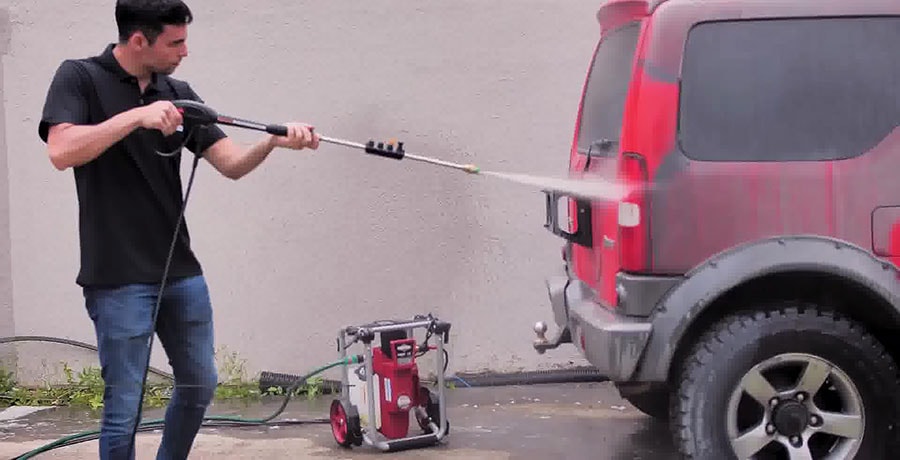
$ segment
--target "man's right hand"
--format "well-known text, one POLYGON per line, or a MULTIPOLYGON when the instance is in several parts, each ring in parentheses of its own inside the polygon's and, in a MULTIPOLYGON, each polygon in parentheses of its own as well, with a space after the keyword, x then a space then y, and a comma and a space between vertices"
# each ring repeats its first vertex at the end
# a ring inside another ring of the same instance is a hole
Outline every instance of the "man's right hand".
POLYGON ((183 122, 183 118, 181 114, 171 101, 159 101, 136 109, 138 112, 140 126, 147 129, 155 129, 160 131, 166 136, 171 136, 183 122))
POLYGON ((148 105, 136 108, 120 113, 97 125, 74 125, 70 123, 60 123, 50 128, 48 135, 48 151, 52 164, 59 170, 83 165, 97 158, 112 145, 126 137, 138 127, 159 130, 167 137, 174 134, 183 121, 183 117, 171 101, 160 101, 148 105))

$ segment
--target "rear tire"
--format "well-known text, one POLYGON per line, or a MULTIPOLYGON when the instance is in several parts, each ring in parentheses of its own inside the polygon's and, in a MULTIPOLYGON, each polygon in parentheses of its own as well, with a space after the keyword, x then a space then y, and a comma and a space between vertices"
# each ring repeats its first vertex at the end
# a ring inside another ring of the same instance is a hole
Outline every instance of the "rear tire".
POLYGON ((859 323, 816 308, 803 306, 737 315, 722 320, 700 339, 676 374, 678 384, 672 398, 672 428, 676 445, 686 459, 764 458, 824 458, 829 448, 841 453, 830 458, 889 458, 899 448, 897 422, 900 411, 900 384, 896 365, 883 346, 859 323))

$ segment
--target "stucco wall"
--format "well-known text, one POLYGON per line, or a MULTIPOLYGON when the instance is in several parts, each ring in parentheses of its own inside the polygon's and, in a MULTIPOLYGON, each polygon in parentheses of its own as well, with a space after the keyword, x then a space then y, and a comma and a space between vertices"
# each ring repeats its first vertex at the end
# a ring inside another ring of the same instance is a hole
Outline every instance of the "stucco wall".
MULTIPOLYGON (((7 159, 6 155, 0 155, 0 337, 13 335, 15 331, 12 298, 12 278, 10 258, 9 215, 9 191, 7 159)), ((10 24, 9 14, 4 5, 0 2, 0 60, 5 61, 5 56, 9 50, 10 24)), ((5 107, 6 95, 3 89, 4 75, 0 71, 0 152, 7 152, 6 119, 6 111, 5 107)), ((11 369, 15 364, 15 346, 0 346, 0 366, 11 369)))
MULTIPOLYGON (((451 371, 512 370, 581 361, 571 347, 538 357, 531 348, 533 321, 551 318, 542 279, 559 270, 559 241, 543 229, 543 195, 534 189, 416 163, 374 158, 356 150, 326 144, 317 153, 277 151, 255 173, 236 183, 218 176, 208 164, 201 163, 187 214, 196 250, 206 270, 215 305, 217 344, 247 360, 248 371, 299 372, 334 356, 337 329, 361 322, 433 312, 453 323, 451 371)), ((322 134, 357 141, 398 137, 410 151, 497 170, 543 174, 564 174, 580 88, 598 32, 595 0, 563 2, 545 0, 332 2, 289 0, 249 2, 193 1, 196 22, 190 27, 190 56, 175 76, 189 80, 206 101, 223 113, 270 122, 297 120, 313 123, 322 134)), ((2 74, 8 168, 0 164, 0 206, 4 207, 8 175, 15 333, 51 335, 95 342, 74 277, 77 270, 77 210, 72 172, 56 172, 47 160, 35 131, 49 79, 61 59, 99 53, 115 36, 112 0, 5 0, 12 28, 2 74)), ((91 358, 90 354, 33 346, 19 361, 26 368, 41 359, 91 358)), ((244 144, 258 139, 257 133, 226 129, 244 144)), ((165 356, 157 345, 152 363, 166 369, 165 356)), ((6 324, 3 296, 0 284, 0 320, 6 324)))

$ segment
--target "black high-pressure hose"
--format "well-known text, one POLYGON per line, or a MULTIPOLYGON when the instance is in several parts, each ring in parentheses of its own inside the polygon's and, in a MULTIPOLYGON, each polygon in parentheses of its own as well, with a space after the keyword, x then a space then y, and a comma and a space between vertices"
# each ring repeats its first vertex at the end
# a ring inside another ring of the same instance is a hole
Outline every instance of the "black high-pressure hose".
MULTIPOLYGON (((138 401, 138 410, 131 436, 129 447, 128 458, 133 453, 136 435, 139 429, 143 406, 143 396, 146 390, 146 381, 149 370, 154 336, 159 311, 175 247, 177 243, 179 230, 183 220, 198 163, 201 155, 199 137, 203 128, 217 123, 266 132, 273 135, 284 136, 288 135, 288 127, 281 125, 266 125, 255 122, 220 115, 210 107, 196 101, 184 100, 177 100, 172 102, 182 115, 184 127, 191 121, 193 125, 189 133, 185 133, 185 138, 181 146, 169 153, 157 152, 161 156, 172 156, 178 153, 188 142, 195 133, 198 137, 196 143, 198 150, 194 156, 190 177, 187 186, 182 206, 176 225, 164 269, 156 303, 153 309, 150 337, 148 346, 146 363, 141 384, 141 397, 138 401)), ((403 157, 402 146, 399 152, 394 152, 392 147, 387 150, 373 147, 366 152, 379 154, 383 156, 392 156, 399 159, 403 157)), ((255 423, 266 423, 283 411, 290 398, 286 398, 281 407, 272 417, 255 423)), ((299 386, 303 381, 298 381, 294 386, 299 386)))
MULTIPOLYGON (((164 425, 163 419, 140 423, 143 406, 143 396, 146 391, 147 376, 151 368, 150 363, 155 328, 175 247, 189 198, 200 156, 199 152, 194 155, 192 167, 179 217, 176 223, 172 240, 165 264, 156 303, 153 309, 150 336, 148 343, 146 363, 141 384, 141 396, 138 400, 138 409, 131 435, 127 457, 131 457, 135 447, 137 432, 158 429, 164 425)), ((204 417, 203 426, 248 426, 271 425, 273 420, 285 410, 294 391, 310 377, 333 367, 360 362, 361 356, 352 356, 319 368, 299 379, 290 387, 280 407, 271 415, 262 419, 247 419, 223 416, 204 417)), ((15 458, 24 460, 40 453, 98 438, 100 434, 98 430, 65 437, 15 458)), ((179 152, 201 126, 212 124, 208 117, 198 119, 194 116, 194 120, 199 122, 186 136, 183 145, 173 152, 166 153, 156 152, 164 156, 171 156, 179 152)), ((317 420, 288 422, 278 422, 273 424, 320 423, 329 421, 325 420, 317 420)), ((287 134, 287 128, 275 126, 278 134, 287 134)), ((191 118, 191 112, 182 108, 182 113, 191 118)), ((82 344, 91 350, 96 348, 89 345, 82 344)))
MULTIPOLYGON (((181 146, 169 153, 157 152, 161 156, 175 156, 199 129, 214 124, 220 124, 266 132, 273 135, 286 136, 289 129, 283 125, 264 124, 232 117, 219 115, 215 110, 199 102, 187 100, 172 101, 181 113, 186 126, 189 120, 194 124, 181 146)), ((148 342, 147 355, 141 386, 141 396, 138 403, 138 410, 131 436, 128 457, 134 452, 136 433, 149 428, 161 426, 162 421, 146 424, 139 423, 142 413, 147 376, 151 368, 150 363, 157 319, 178 235, 184 216, 201 153, 197 152, 194 157, 192 167, 183 202, 165 264, 156 303, 153 309, 150 337, 148 342)), ((362 144, 319 136, 323 141, 364 150, 367 153, 399 160, 405 158, 460 170, 476 175, 481 171, 476 165, 462 165, 426 157, 406 153, 401 142, 396 149, 391 142, 386 145, 369 140, 368 144, 362 144)), ((65 438, 17 458, 29 458, 37 453, 78 442, 85 437, 91 438, 95 434, 91 433, 65 438)), ((236 420, 232 418, 222 423, 264 424, 268 423, 284 410, 289 400, 290 392, 279 410, 269 418, 257 420, 236 420)), ((331 367, 349 364, 342 359, 317 371, 319 372, 331 367)), ((306 380, 304 378, 293 385, 294 390, 306 380)), ((359 357, 354 357, 346 361, 353 361, 359 357)))
MULTIPOLYGON (((150 362, 158 314, 162 300, 176 244, 193 183, 200 156, 199 152, 194 155, 191 172, 179 216, 175 224, 174 232, 165 264, 155 305, 152 311, 152 318, 148 344, 146 362, 141 383, 141 396, 138 400, 137 414, 130 439, 128 457, 132 455, 134 448, 136 435, 139 429, 143 406, 143 398, 146 391, 147 377, 150 370, 150 362)), ((187 143, 195 132, 201 126, 195 126, 190 132, 186 134, 185 139, 181 146, 171 153, 157 152, 160 156, 175 156, 187 143)), ((18 458, 27 458, 31 456, 27 454, 18 458)))
MULTIPOLYGON (((198 151, 194 156, 191 171, 182 205, 175 227, 168 254, 166 260, 155 306, 153 308, 150 335, 148 345, 146 362, 141 383, 141 396, 138 400, 137 416, 132 431, 127 458, 133 454, 136 435, 138 431, 143 408, 143 395, 145 394, 154 338, 158 315, 165 289, 169 271, 183 220, 198 164, 202 153, 198 151)), ((191 101, 173 101, 183 116, 183 126, 187 126, 187 121, 193 121, 194 125, 189 132, 185 133, 185 138, 181 146, 170 152, 156 152, 162 156, 172 156, 178 153, 186 145, 193 135, 197 135, 196 144, 199 150, 202 129, 218 121, 218 116, 204 105, 191 101)), ((278 134, 283 135, 287 134, 287 129, 279 126, 278 134)))
MULTIPOLYGON (((30 342, 47 343, 54 343, 72 346, 95 352, 98 352, 98 348, 93 345, 75 340, 48 336, 13 336, 11 337, 0 337, 0 344, 13 343, 26 343, 30 342)), ((149 373, 151 373, 168 380, 174 380, 174 376, 171 374, 158 369, 154 367, 149 367, 149 373)))
MULTIPOLYGON (((194 155, 191 171, 181 209, 176 223, 174 232, 165 264, 155 306, 152 311, 152 317, 149 341, 148 345, 146 362, 141 383, 141 395, 138 399, 138 403, 137 414, 135 419, 129 444, 129 451, 126 458, 130 458, 133 453, 135 444, 135 440, 138 430, 143 408, 143 398, 146 391, 147 381, 147 377, 150 367, 150 362, 159 310, 162 301, 170 267, 174 252, 178 239, 179 232, 184 216, 199 160, 200 156, 200 151, 194 155)), ((194 127, 191 132, 186 134, 184 143, 185 145, 191 136, 198 127, 194 127)), ((197 145, 201 145, 198 140, 197 145)))

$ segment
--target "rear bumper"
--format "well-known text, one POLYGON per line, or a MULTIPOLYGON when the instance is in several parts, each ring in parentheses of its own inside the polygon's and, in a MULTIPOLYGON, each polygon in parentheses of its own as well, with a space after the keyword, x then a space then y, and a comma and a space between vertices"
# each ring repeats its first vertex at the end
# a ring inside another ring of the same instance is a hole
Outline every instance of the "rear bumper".
POLYGON ((591 364, 597 368, 599 372, 615 382, 624 382, 632 379, 642 358, 653 329, 653 325, 649 318, 630 317, 618 314, 594 302, 591 289, 581 281, 562 276, 546 280, 551 306, 558 331, 551 340, 541 339, 535 341, 534 347, 540 353, 555 348, 564 343, 573 343, 591 364))

